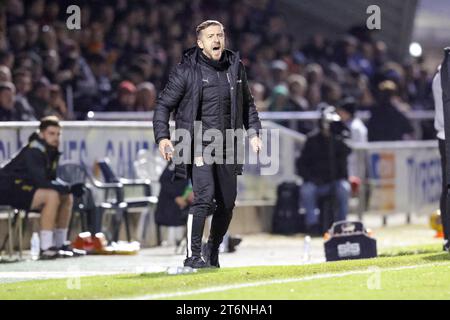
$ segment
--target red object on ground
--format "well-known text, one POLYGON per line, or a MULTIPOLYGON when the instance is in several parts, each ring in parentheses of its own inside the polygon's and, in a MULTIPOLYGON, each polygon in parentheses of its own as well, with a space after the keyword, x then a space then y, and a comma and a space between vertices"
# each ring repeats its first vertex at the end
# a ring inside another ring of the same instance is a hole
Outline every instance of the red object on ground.
POLYGON ((350 176, 349 179, 349 181, 351 185, 352 196, 357 196, 359 193, 360 192, 361 180, 359 177, 354 176, 350 176))

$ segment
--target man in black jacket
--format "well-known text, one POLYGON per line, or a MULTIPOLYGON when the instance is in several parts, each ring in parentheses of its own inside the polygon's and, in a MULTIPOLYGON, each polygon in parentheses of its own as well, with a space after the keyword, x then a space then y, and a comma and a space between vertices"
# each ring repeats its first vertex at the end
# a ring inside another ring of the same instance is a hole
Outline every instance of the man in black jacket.
POLYGON ((348 131, 337 118, 333 119, 331 118, 338 115, 325 110, 322 113, 322 118, 320 122, 320 129, 315 132, 311 133, 308 137, 297 164, 298 173, 304 180, 301 189, 301 197, 303 206, 306 212, 306 227, 308 232, 314 234, 319 234, 322 229, 318 222, 318 218, 315 211, 317 207, 318 198, 327 195, 331 195, 337 208, 337 214, 333 221, 345 220, 348 209, 348 203, 350 195, 350 185, 348 181, 347 156, 352 152, 343 140, 348 131))
POLYGON ((175 167, 175 178, 192 178, 194 201, 189 211, 187 227, 187 257, 183 265, 198 268, 212 266, 219 267, 218 255, 219 247, 231 221, 237 190, 237 175, 242 174, 242 165, 233 153, 242 143, 236 139, 231 142, 232 149, 227 147, 225 151, 217 149, 217 155, 227 157, 231 154, 233 158, 225 163, 211 162, 205 160, 204 155, 208 143, 204 133, 211 129, 218 131, 223 135, 228 132, 243 128, 247 130, 253 151, 258 152, 262 144, 259 136, 261 125, 253 99, 248 86, 244 67, 239 58, 239 53, 225 49, 225 33, 221 22, 209 20, 200 24, 197 28, 197 46, 185 51, 181 62, 174 68, 164 89, 158 98, 153 121, 156 142, 163 157, 168 160, 174 157, 175 167), (194 157, 191 152, 188 157, 175 153, 171 142, 168 122, 171 111, 175 112, 176 129, 182 129, 190 134, 187 140, 183 137, 184 152, 194 150, 194 157), (214 213, 206 253, 203 260, 201 254, 201 243, 206 215, 214 209, 214 213), (194 126, 200 124, 202 128, 201 132, 196 131, 194 140, 194 126), (178 161, 178 156, 188 160, 178 161), (201 142, 197 144, 199 135, 201 135, 201 142))
POLYGON ((57 117, 49 116, 41 120, 38 133, 34 133, 30 136, 28 144, 0 170, 0 205, 10 205, 18 209, 41 211, 40 232, 41 259, 50 259, 62 256, 72 256, 74 252, 64 243, 67 239, 67 231, 72 209, 73 198, 71 193, 80 191, 72 189, 67 185, 56 181, 56 171, 60 154, 58 150, 61 130, 57 117))

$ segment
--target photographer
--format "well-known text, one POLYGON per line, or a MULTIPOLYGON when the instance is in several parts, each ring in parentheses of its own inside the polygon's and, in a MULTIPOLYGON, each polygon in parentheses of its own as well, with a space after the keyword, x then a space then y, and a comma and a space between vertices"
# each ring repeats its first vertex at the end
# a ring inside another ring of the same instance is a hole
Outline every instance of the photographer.
POLYGON ((334 221, 345 220, 348 210, 348 202, 350 194, 350 185, 348 181, 347 159, 352 150, 344 143, 344 138, 348 136, 348 130, 337 115, 334 107, 329 106, 322 108, 319 130, 309 134, 301 155, 297 162, 297 169, 300 176, 302 176, 304 181, 301 187, 301 197, 303 205, 306 211, 306 222, 307 232, 313 234, 321 234, 321 227, 315 212, 317 207, 319 197, 327 196, 331 196, 337 211, 334 221))

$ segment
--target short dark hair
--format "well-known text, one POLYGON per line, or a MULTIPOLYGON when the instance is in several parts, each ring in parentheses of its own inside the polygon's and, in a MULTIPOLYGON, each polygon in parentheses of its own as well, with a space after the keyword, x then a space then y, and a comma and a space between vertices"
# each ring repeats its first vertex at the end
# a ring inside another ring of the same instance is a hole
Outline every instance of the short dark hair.
POLYGON ((59 121, 58 117, 54 116, 48 116, 46 117, 45 117, 40 120, 39 131, 41 132, 46 130, 47 128, 52 126, 60 128, 61 127, 59 121))
POLYGON ((224 26, 219 21, 215 20, 207 20, 199 24, 196 28, 197 39, 198 38, 199 38, 201 31, 207 28, 212 25, 217 25, 223 28, 224 30, 224 26))

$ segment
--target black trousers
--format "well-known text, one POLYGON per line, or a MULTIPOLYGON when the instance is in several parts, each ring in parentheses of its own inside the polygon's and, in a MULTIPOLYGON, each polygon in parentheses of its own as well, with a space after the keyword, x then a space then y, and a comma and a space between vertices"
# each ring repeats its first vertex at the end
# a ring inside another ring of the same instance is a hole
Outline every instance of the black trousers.
POLYGON ((442 180, 442 190, 441 194, 440 203, 441 218, 443 226, 444 234, 444 238, 448 240, 450 233, 450 222, 449 220, 450 216, 448 212, 448 208, 449 206, 447 202, 447 195, 448 191, 446 183, 447 179, 446 174, 446 160, 445 144, 445 140, 438 139, 440 155, 441 155, 442 180))
POLYGON ((196 256, 200 256, 203 232, 206 218, 208 214, 213 213, 210 234, 208 241, 212 246, 212 250, 218 250, 231 221, 237 193, 237 177, 235 173, 235 165, 231 164, 214 164, 192 165, 192 184, 194 195, 194 200, 189 210, 187 226, 187 257, 196 256))

